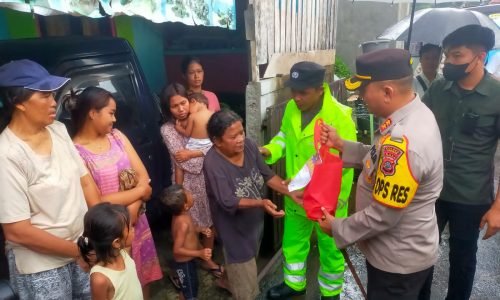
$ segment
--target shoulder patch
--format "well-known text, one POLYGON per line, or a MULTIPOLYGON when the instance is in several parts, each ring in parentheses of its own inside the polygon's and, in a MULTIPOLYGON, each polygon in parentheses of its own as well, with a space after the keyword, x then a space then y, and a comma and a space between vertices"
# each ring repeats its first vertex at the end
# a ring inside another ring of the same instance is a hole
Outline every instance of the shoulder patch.
POLYGON ((415 195, 419 185, 416 179, 413 177, 408 160, 407 152, 408 148, 408 142, 405 136, 401 142, 395 141, 387 137, 382 143, 376 176, 375 184, 372 193, 373 198, 377 201, 387 206, 395 208, 405 208, 410 204, 415 195))

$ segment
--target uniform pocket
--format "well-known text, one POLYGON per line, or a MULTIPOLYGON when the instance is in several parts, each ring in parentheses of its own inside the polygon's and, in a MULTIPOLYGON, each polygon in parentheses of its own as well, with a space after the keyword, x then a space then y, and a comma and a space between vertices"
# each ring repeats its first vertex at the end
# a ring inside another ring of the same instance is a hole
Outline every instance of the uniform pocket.
POLYGON ((495 116, 485 116, 483 115, 478 118, 477 124, 474 131, 474 134, 480 136, 497 136, 496 131, 496 127, 497 117, 495 116))

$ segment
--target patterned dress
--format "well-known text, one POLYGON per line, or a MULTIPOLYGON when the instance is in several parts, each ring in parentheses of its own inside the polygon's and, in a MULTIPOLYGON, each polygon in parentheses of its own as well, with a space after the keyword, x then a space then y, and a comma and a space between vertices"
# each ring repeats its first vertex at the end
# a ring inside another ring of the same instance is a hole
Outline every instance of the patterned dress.
MULTIPOLYGON (((99 154, 92 153, 80 145, 76 144, 75 145, 80 155, 83 159, 102 195, 114 193, 119 191, 119 173, 123 170, 131 167, 130 161, 126 153, 121 137, 122 133, 115 129, 108 135, 111 146, 109 151, 99 154)), ((132 244, 132 257, 136 265, 139 280, 142 286, 144 286, 163 277, 148 221, 145 214, 141 214, 139 217, 135 226, 135 235, 132 244)))
MULTIPOLYGON (((194 158, 182 163, 177 163, 174 158, 173 155, 180 150, 184 150, 188 139, 177 132, 173 123, 167 121, 161 128, 161 132, 164 142, 167 147, 170 154, 172 165, 172 182, 175 182, 174 178, 175 172, 175 163, 184 170, 184 188, 188 190, 192 193, 194 201, 193 207, 188 211, 197 227, 211 227, 213 224, 206 191, 204 175, 202 171, 203 167, 203 157, 194 158)), ((205 149, 205 155, 208 150, 210 149, 205 149)))

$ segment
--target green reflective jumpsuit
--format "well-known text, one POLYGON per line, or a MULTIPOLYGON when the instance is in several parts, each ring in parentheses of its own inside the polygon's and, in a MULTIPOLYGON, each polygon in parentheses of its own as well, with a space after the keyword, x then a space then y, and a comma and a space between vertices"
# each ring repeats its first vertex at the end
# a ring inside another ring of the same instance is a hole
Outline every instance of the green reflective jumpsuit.
MULTIPOLYGON (((306 287, 306 262, 310 247, 310 239, 313 229, 316 229, 320 258, 320 268, 318 276, 320 291, 323 296, 334 296, 340 294, 342 289, 344 268, 344 258, 331 237, 322 232, 317 222, 307 219, 304 209, 288 197, 285 197, 285 211, 283 245, 284 263, 284 280, 288 286, 297 291, 303 291, 306 287)), ((273 164, 282 157, 286 156, 286 178, 293 178, 315 152, 313 141, 315 123, 318 118, 322 118, 326 124, 333 126, 344 140, 356 141, 356 130, 351 115, 352 109, 341 104, 332 97, 328 85, 324 83, 324 93, 322 109, 302 131, 301 124, 301 112, 293 100, 288 102, 282 121, 280 131, 265 147, 270 151, 271 155, 266 159, 266 163, 273 164)), ((347 217, 348 209, 347 204, 353 181, 353 169, 343 169, 342 183, 336 215, 338 217, 347 217)))

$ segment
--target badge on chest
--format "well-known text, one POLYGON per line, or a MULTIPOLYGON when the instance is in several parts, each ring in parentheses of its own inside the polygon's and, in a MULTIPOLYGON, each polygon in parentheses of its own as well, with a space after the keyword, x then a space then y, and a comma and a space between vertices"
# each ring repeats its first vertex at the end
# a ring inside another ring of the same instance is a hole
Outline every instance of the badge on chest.
POLYGON ((408 160, 408 142, 405 136, 400 140, 396 140, 386 137, 383 141, 380 150, 379 158, 376 167, 376 176, 372 194, 375 200, 385 205, 395 208, 404 208, 408 206, 414 197, 418 187, 418 181, 413 177, 408 160))

